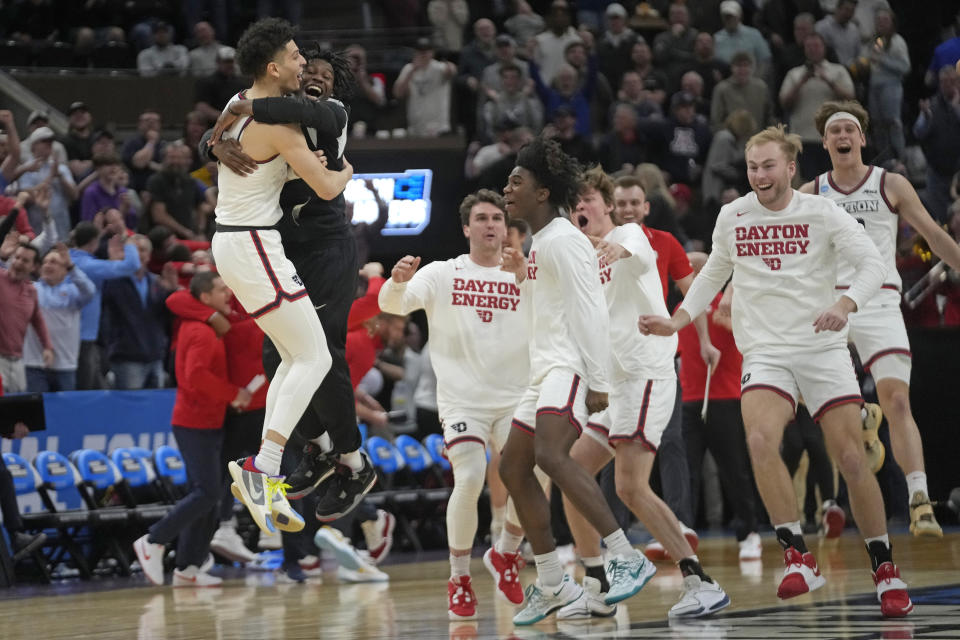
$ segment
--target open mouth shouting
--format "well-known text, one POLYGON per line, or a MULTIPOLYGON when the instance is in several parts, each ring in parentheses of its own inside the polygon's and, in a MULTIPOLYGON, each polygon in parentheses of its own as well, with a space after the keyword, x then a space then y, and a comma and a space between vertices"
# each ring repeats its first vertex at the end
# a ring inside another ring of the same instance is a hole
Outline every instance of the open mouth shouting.
POLYGON ((847 142, 842 142, 837 144, 836 148, 838 153, 845 154, 849 154, 852 150, 852 145, 847 142))
POLYGON ((576 221, 579 227, 582 229, 587 226, 588 222, 589 222, 586 216, 581 214, 582 215, 578 215, 576 221))
POLYGON ((309 81, 304 88, 305 95, 315 100, 321 100, 324 96, 324 88, 322 84, 314 81, 309 81))

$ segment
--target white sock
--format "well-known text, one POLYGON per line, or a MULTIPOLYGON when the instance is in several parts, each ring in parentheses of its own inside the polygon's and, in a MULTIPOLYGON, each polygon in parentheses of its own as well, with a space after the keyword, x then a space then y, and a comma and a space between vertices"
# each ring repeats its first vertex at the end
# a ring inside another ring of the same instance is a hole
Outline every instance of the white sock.
POLYGON ((598 567, 603 567, 604 565, 603 556, 598 556, 596 557, 582 557, 581 560, 585 568, 598 567))
POLYGON ((500 536, 495 545, 495 550, 499 553, 515 553, 521 544, 523 537, 522 535, 516 535, 509 532, 505 526, 501 530, 500 536))
POLYGON ((553 589, 560 585, 563 581, 564 573, 557 551, 553 551, 539 555, 535 555, 535 561, 539 580, 542 587, 546 589, 553 589))
POLYGON ((908 489, 908 501, 912 500, 914 494, 919 491, 928 496, 927 479, 925 472, 921 471, 915 471, 905 475, 908 489))
POLYGON ((280 467, 283 451, 283 446, 269 439, 264 439, 261 444, 261 448, 254 461, 255 466, 262 472, 270 476, 275 476, 279 475, 280 467))
POLYGON ((490 528, 492 532, 499 532, 503 527, 506 515, 506 505, 499 507, 492 507, 491 522, 490 528))
POLYGON ((884 535, 870 538, 865 538, 865 542, 868 547, 873 542, 879 541, 884 543, 887 548, 891 547, 890 546, 888 533, 884 535))
POLYGON ((318 445, 323 453, 328 453, 333 450, 333 445, 328 433, 325 432, 320 436, 309 441, 318 445))
POLYGON ((636 551, 628 541, 622 529, 617 529, 616 531, 603 538, 604 543, 611 554, 615 556, 630 557, 634 555, 636 551))
POLYGON ((358 450, 350 453, 341 454, 339 459, 340 463, 345 465, 355 472, 362 470, 363 466, 363 460, 358 450))
POLYGON ((451 578, 455 578, 463 575, 470 576, 470 564, 471 558, 470 554, 458 556, 451 553, 449 558, 451 569, 451 578))

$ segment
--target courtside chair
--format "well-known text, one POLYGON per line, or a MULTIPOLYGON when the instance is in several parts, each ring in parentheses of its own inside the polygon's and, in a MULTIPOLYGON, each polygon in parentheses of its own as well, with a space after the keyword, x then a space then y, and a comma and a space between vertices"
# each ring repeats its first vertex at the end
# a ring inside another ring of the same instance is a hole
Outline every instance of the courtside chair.
POLYGON ((48 559, 50 566, 55 566, 61 561, 75 566, 81 578, 88 579, 93 575, 78 541, 83 529, 89 527, 92 523, 91 513, 84 505, 79 509, 58 510, 50 493, 55 492, 79 492, 78 486, 81 482, 80 474, 66 457, 55 451, 40 451, 32 463, 42 480, 36 489, 45 508, 45 513, 26 514, 24 521, 39 529, 55 528, 58 534, 55 539, 58 546, 48 559))
POLYGON ((133 518, 144 528, 164 517, 173 506, 163 503, 158 489, 157 480, 149 454, 144 457, 132 448, 117 448, 111 455, 111 459, 125 481, 118 486, 123 490, 122 495, 125 505, 133 512, 133 518))
POLYGON ((116 561, 112 568, 125 577, 130 575, 129 569, 131 561, 126 551, 128 538, 133 539, 128 526, 134 513, 123 503, 123 495, 125 491, 125 482, 122 475, 110 459, 102 452, 90 449, 82 449, 74 452, 70 456, 80 475, 81 481, 78 488, 84 501, 91 513, 92 523, 98 534, 94 536, 90 562, 91 566, 96 567, 106 558, 112 558, 116 561))
POLYGON ((157 448, 153 455, 154 469, 165 493, 165 501, 174 504, 188 493, 188 479, 184 461, 179 451, 168 445, 164 445, 157 448))
MULTIPOLYGON (((19 496, 34 493, 41 481, 38 472, 20 455, 11 452, 3 454, 3 461, 13 479, 15 493, 19 496)), ((41 549, 37 549, 28 554, 34 561, 40 573, 42 580, 46 583, 51 583, 51 576, 46 557, 41 549)), ((27 523, 27 514, 21 514, 25 528, 32 529, 40 529, 27 523)))

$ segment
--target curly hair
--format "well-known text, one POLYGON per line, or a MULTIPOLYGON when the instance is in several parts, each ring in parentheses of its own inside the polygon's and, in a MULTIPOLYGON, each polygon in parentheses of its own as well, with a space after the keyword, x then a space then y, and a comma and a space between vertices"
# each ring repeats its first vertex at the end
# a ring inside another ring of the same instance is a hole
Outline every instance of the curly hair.
POLYGON ((350 98, 354 93, 356 85, 356 80, 344 51, 335 51, 323 46, 319 42, 315 41, 303 49, 302 53, 308 64, 320 60, 327 62, 333 71, 334 77, 333 96, 341 100, 350 98))
POLYGON ((251 75, 256 79, 264 76, 268 64, 276 59, 278 55, 294 37, 296 32, 294 27, 285 20, 277 18, 265 18, 254 23, 244 31, 238 42, 236 53, 236 61, 242 72, 251 75))
POLYGON ((563 152, 557 140, 538 137, 521 148, 517 156, 516 165, 530 172, 540 185, 549 191, 548 202, 556 208, 570 211, 575 207, 579 196, 579 187, 583 170, 577 160, 563 152))
POLYGON ((821 136, 825 136, 825 128, 827 120, 836 113, 841 112, 845 112, 849 113, 858 119, 861 130, 865 135, 869 124, 869 115, 866 109, 856 100, 849 100, 847 101, 829 101, 822 104, 818 109, 814 116, 815 125, 821 136))

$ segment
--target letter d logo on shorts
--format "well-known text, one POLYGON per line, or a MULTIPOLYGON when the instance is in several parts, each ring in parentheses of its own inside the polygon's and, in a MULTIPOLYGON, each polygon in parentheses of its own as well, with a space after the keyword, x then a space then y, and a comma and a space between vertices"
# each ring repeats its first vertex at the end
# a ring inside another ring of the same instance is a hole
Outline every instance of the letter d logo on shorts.
POLYGON ((748 372, 748 373, 744 374, 741 380, 741 385, 745 385, 750 379, 752 375, 748 372))

